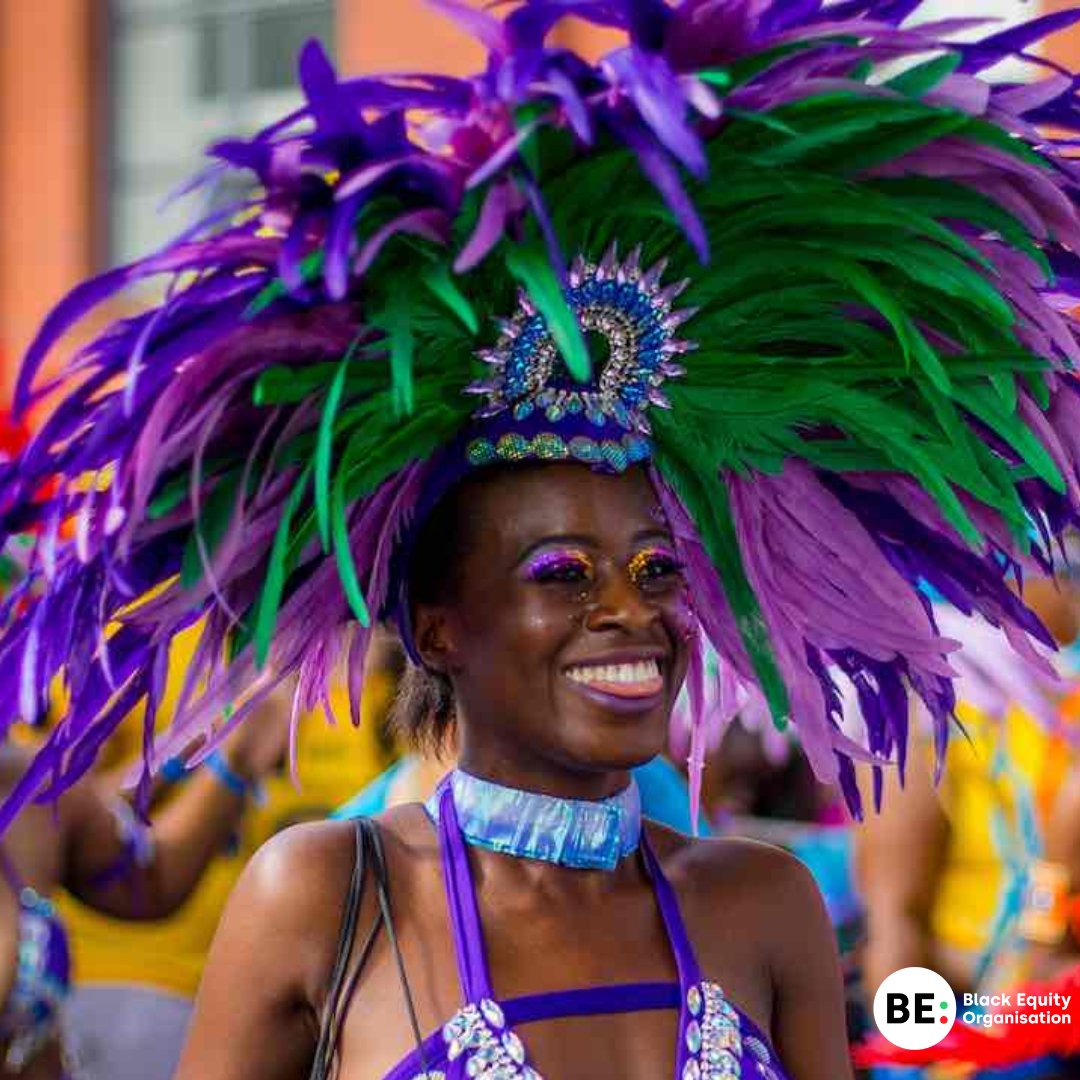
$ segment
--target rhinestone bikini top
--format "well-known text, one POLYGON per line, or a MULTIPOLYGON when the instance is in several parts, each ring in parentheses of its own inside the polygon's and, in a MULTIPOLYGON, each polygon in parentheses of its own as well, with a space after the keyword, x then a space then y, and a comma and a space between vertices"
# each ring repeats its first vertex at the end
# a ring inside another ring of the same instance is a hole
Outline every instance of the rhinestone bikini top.
POLYGON ((641 849, 676 961, 679 983, 636 983, 535 994, 499 1001, 493 991, 463 834, 458 819, 451 785, 444 782, 438 795, 438 825, 442 862, 464 1004, 450 1019, 386 1075, 386 1080, 542 1080, 516 1028, 532 1022, 571 1016, 606 1015, 661 1009, 679 1010, 679 1037, 674 1080, 789 1080, 764 1033, 728 999, 719 985, 703 977, 684 925, 675 895, 643 831, 641 849))

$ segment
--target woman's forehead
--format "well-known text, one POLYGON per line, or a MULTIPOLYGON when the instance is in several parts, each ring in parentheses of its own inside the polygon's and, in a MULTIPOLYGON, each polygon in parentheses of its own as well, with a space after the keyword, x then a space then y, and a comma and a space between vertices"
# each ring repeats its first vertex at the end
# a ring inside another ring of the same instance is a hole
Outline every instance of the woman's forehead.
POLYGON ((474 487, 467 510, 473 522, 481 525, 494 541, 511 545, 532 543, 547 535, 587 536, 599 543, 625 543, 644 531, 665 531, 667 527, 660 503, 645 471, 639 468, 616 475, 596 472, 583 465, 559 464, 507 470, 474 487))

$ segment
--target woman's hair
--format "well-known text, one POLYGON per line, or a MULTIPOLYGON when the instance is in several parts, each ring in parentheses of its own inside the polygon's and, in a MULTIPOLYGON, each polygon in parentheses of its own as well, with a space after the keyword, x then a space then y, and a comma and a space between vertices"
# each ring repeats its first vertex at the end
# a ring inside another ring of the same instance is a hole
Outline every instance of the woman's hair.
MULTIPOLYGON (((415 605, 447 602, 453 599, 458 585, 458 556, 468 548, 467 523, 461 511, 463 489, 476 481, 470 478, 451 489, 438 503, 422 524, 412 548, 406 573, 410 616, 415 615, 415 605)), ((408 660, 389 717, 392 732, 401 737, 413 748, 424 753, 441 753, 452 736, 456 719, 454 696, 450 680, 446 675, 408 660)))
MULTIPOLYGON (((545 467, 543 463, 527 462, 486 466, 467 477, 445 494, 421 525, 411 551, 406 574, 410 615, 414 615, 416 605, 453 602, 460 584, 460 557, 472 543, 475 516, 467 512, 465 493, 513 469, 516 473, 545 467)), ((420 752, 442 753, 453 735, 456 721, 455 703, 451 684, 448 676, 408 661, 389 715, 390 730, 420 752)))

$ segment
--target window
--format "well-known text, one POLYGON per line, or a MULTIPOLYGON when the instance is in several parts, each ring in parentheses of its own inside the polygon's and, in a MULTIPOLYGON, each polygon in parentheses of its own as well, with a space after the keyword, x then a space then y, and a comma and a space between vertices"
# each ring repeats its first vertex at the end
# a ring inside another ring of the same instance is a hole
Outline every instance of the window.
POLYGON ((191 197, 163 208, 164 197, 201 167, 204 147, 218 137, 250 134, 299 103, 295 69, 296 55, 305 40, 315 36, 333 50, 334 0, 113 0, 110 10, 111 137, 108 200, 110 264, 128 260, 163 243, 191 221, 200 209, 191 197))

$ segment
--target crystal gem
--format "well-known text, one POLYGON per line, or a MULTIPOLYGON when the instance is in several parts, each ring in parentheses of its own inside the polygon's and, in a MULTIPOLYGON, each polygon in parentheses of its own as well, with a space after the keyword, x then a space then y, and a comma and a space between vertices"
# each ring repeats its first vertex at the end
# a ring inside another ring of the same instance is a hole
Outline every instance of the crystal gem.
POLYGON ((502 1040, 503 1046, 512 1059, 519 1065, 524 1063, 525 1059, 525 1048, 520 1038, 513 1031, 508 1031, 503 1036, 502 1040))
POLYGON ((503 1011, 499 1005, 490 999, 485 998, 480 1003, 480 1007, 484 1016, 493 1027, 501 1029, 505 1026, 505 1017, 503 1011))
POLYGON ((686 1027, 685 1038, 687 1049, 693 1054, 697 1054, 700 1050, 702 1046, 702 1031, 700 1025, 694 1020, 686 1027))

